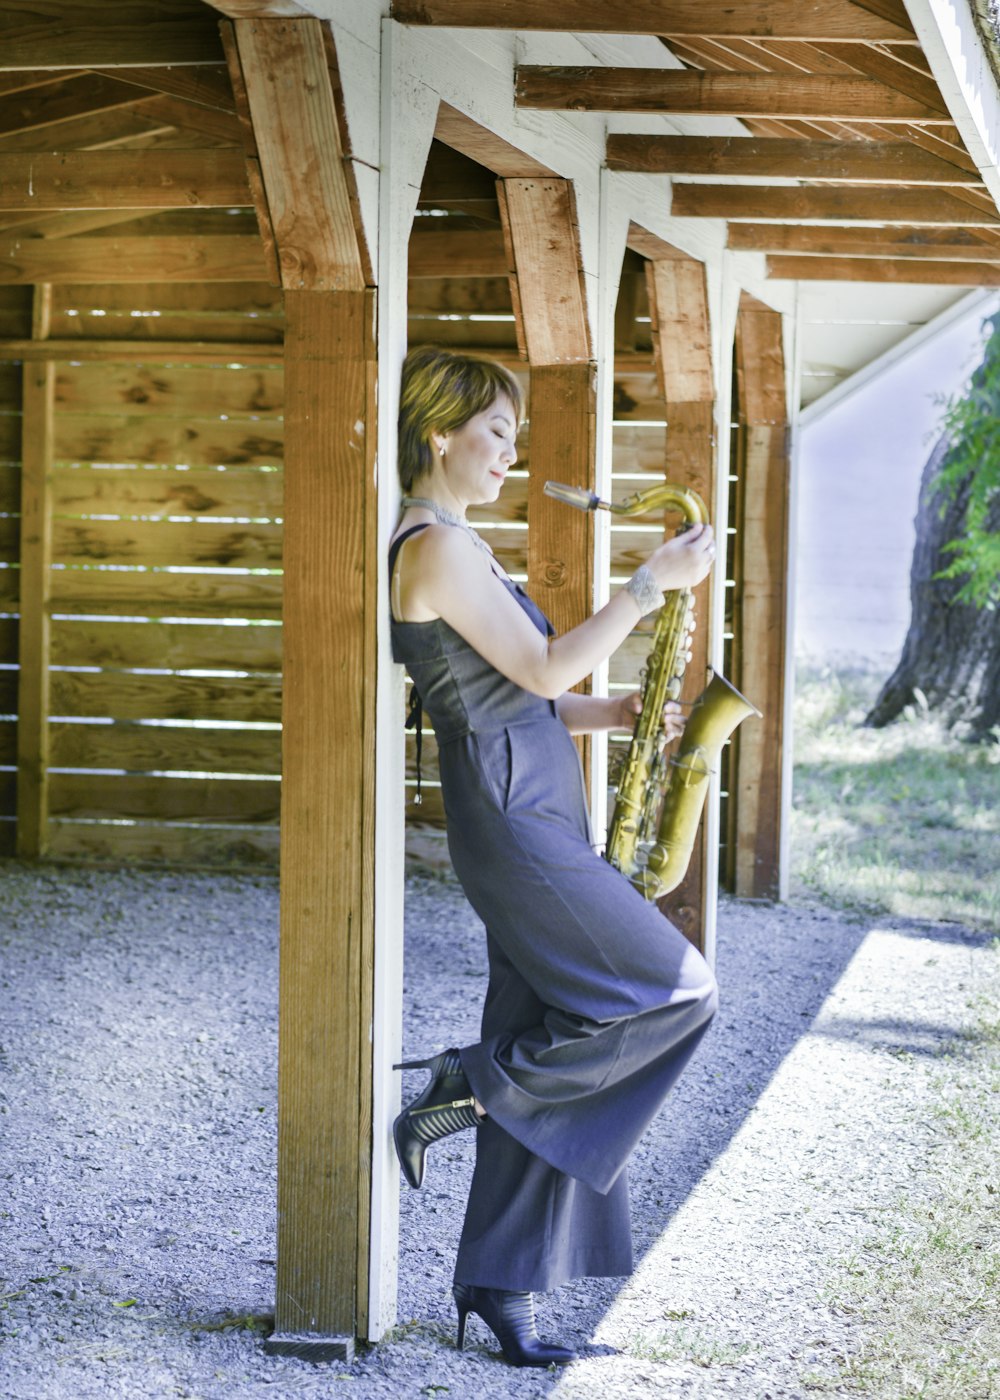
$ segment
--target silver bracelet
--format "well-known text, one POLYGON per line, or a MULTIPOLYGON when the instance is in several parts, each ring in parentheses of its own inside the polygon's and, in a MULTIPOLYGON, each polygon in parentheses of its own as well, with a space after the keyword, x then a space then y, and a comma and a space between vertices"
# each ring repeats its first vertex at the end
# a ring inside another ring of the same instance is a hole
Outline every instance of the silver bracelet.
POLYGON ((654 575, 647 565, 641 565, 635 572, 625 585, 625 589, 635 600, 640 610, 641 615, 645 615, 661 607, 665 600, 664 594, 657 583, 654 575))

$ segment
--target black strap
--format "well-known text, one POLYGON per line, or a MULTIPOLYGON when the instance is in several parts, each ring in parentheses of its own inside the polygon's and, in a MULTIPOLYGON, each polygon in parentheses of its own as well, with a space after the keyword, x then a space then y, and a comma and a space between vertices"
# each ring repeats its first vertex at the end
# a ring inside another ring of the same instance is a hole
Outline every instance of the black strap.
MULTIPOLYGON (((422 701, 415 684, 411 685, 405 728, 415 732, 416 785, 415 804, 422 805, 422 732, 423 710, 422 701)), ((428 523, 423 523, 412 527, 400 534, 391 545, 389 555, 390 592, 392 585, 392 577, 399 550, 404 542, 412 535, 428 527, 428 523)))

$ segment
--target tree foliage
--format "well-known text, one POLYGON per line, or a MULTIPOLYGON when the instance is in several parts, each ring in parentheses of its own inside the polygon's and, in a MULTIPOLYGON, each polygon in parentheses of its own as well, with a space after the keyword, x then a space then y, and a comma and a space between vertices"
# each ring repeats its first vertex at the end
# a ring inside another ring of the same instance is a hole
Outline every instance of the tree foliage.
POLYGON ((1000 603, 1000 531, 997 527, 997 507, 1000 502, 1000 313, 983 323, 991 329, 982 360, 965 395, 948 401, 941 428, 950 445, 932 489, 941 499, 940 509, 942 516, 960 493, 967 497, 962 533, 945 545, 945 551, 953 557, 937 577, 964 580, 956 596, 957 601, 992 610, 1000 603))

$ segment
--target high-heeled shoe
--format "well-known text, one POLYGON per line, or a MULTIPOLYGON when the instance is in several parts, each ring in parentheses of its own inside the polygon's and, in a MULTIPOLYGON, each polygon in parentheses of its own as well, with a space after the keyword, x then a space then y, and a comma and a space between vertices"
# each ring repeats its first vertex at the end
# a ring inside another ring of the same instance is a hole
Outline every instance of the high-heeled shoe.
POLYGON ((495 1335, 509 1364, 520 1367, 546 1367, 553 1364, 566 1365, 575 1359, 575 1353, 568 1349, 543 1342, 538 1336, 535 1322, 533 1293, 529 1292, 515 1292, 457 1283, 453 1287, 453 1294, 458 1312, 458 1350, 464 1350, 467 1317, 470 1312, 476 1312, 495 1335))
POLYGON ((477 1126, 479 1120, 471 1087, 463 1071, 458 1049, 451 1049, 425 1060, 397 1064, 394 1069, 428 1068, 433 1075, 425 1090, 401 1112, 394 1122, 393 1133, 397 1155, 406 1180, 411 1187, 419 1188, 423 1183, 425 1151, 432 1143, 463 1128, 477 1126))

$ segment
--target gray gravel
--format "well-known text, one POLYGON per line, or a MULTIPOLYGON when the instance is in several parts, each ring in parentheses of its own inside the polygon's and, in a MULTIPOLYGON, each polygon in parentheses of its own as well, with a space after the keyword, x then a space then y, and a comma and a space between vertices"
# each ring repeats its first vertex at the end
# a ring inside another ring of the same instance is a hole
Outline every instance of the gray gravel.
MULTIPOLYGON (((824 1282, 902 1189, 912 1189, 932 1130, 924 1113, 931 1055, 963 1032, 976 987, 996 972, 985 938, 950 925, 876 924, 806 909, 727 903, 720 920, 721 1012, 697 1058, 636 1153, 632 1173, 637 1271, 631 1280, 582 1280, 540 1300, 540 1330, 579 1349, 581 1359, 561 1375, 508 1369, 477 1318, 471 1350, 456 1354, 449 1277, 471 1162, 472 1134, 458 1135, 434 1150, 426 1187, 403 1198, 399 1329, 348 1367, 264 1356, 259 1322, 273 1307, 277 884, 271 877, 55 868, 2 862, 0 1046, 0 1395, 6 1400, 87 1400, 102 1397, 413 1396, 740 1396, 742 1400, 802 1396, 801 1376, 852 1350, 856 1322, 822 1302, 824 1282)), ((405 1049, 415 1054, 474 1039, 483 984, 482 929, 451 881, 412 875, 408 883, 405 1049)))

